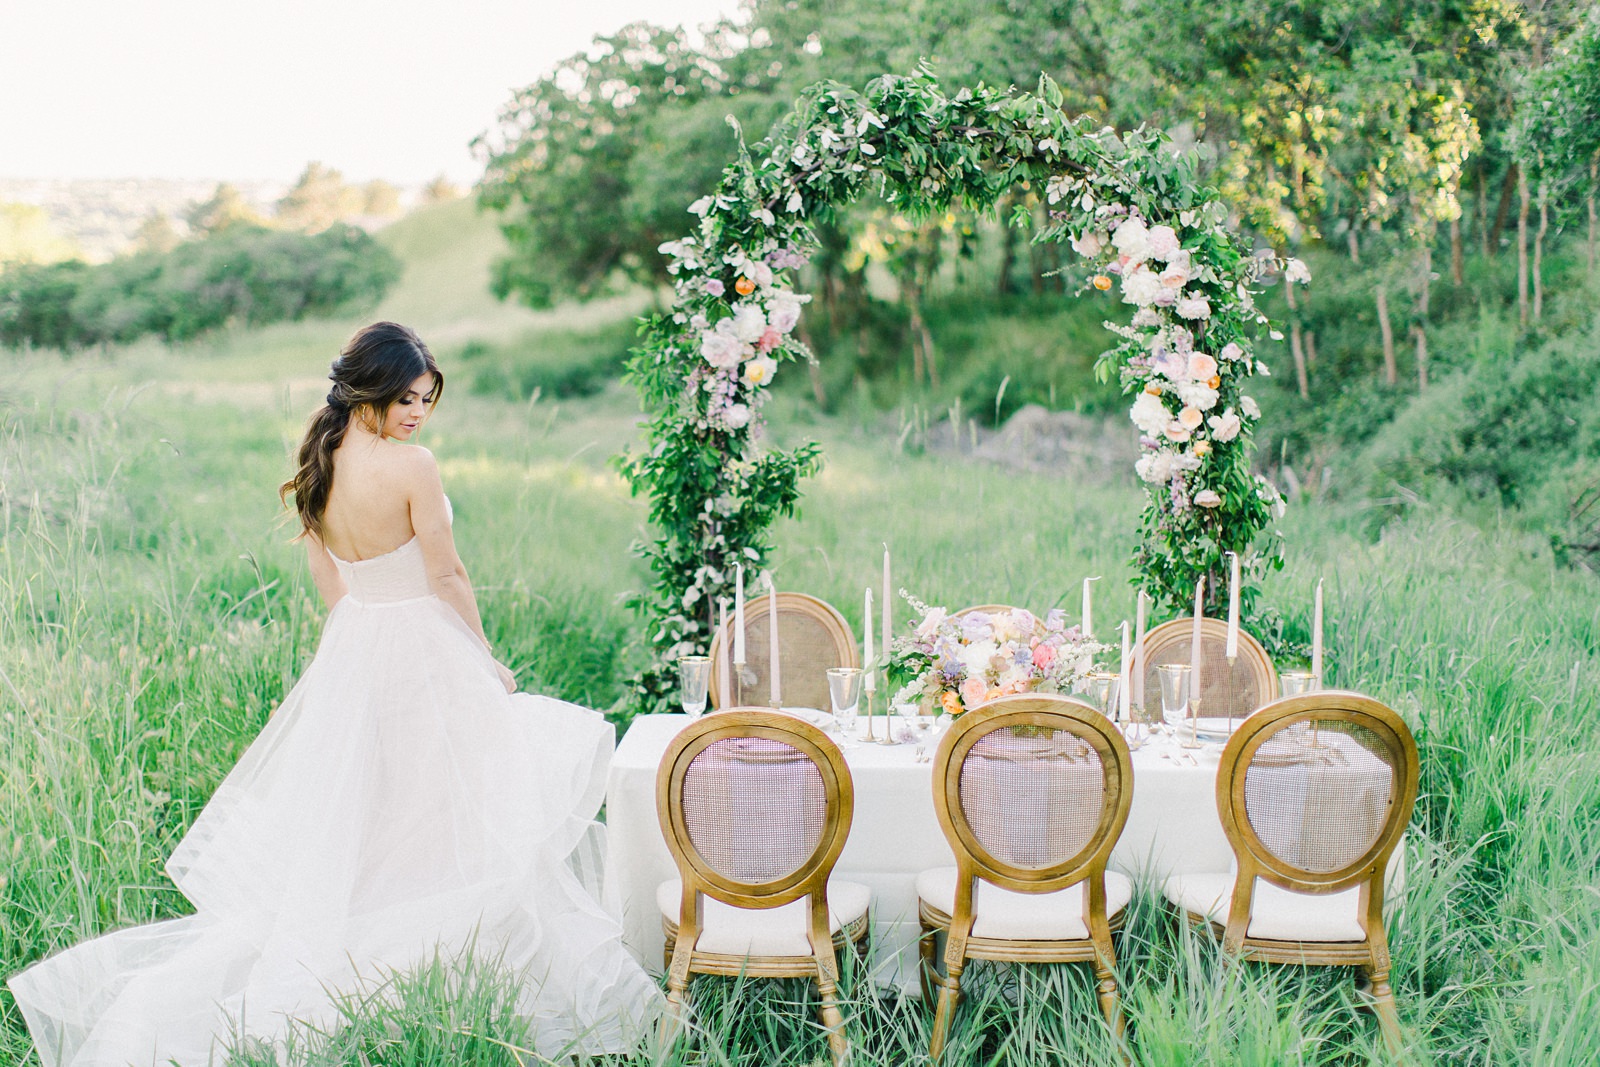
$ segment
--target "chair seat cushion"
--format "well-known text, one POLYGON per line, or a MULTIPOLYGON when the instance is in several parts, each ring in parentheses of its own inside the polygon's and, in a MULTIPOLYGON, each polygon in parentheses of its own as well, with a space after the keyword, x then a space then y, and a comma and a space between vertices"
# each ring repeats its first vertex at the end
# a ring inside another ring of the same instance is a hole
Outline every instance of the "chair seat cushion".
MULTIPOLYGON (((1360 886, 1330 894, 1313 894, 1287 890, 1258 878, 1254 892, 1251 920, 1247 928, 1247 937, 1269 940, 1300 942, 1361 942, 1366 936, 1358 919, 1360 886)), ((1164 881, 1163 894, 1173 905, 1221 925, 1226 925, 1235 881, 1234 874, 1212 873, 1173 876, 1164 881)))
MULTIPOLYGON (((701 894, 701 931, 695 947, 697 951, 735 956, 809 956, 813 951, 806 934, 810 898, 803 898, 775 908, 765 909, 740 908, 701 894)), ((830 934, 837 936, 841 929, 856 926, 865 920, 871 900, 870 887, 850 881, 829 880, 828 891, 830 934)), ((674 930, 679 925, 683 888, 680 878, 661 882, 655 895, 661 914, 674 930)))
MULTIPOLYGON (((1082 882, 1057 891, 1037 893, 1015 892, 988 883, 979 878, 974 889, 974 923, 972 935, 976 937, 1010 940, 1084 940, 1090 935, 1084 919, 1086 883, 1082 882)), ((954 912, 958 870, 953 866, 924 870, 917 878, 916 886, 919 899, 949 916, 954 912)), ((1105 874, 1108 919, 1126 908, 1132 894, 1131 882, 1121 874, 1109 871, 1105 874)))

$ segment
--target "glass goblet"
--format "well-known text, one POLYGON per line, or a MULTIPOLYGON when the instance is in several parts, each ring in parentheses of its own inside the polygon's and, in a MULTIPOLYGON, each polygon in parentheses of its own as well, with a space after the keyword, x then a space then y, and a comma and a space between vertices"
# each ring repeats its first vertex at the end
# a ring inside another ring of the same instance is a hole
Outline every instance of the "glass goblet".
POLYGON ((1288 670, 1280 672, 1280 687, 1282 695, 1286 697, 1314 692, 1316 679, 1314 674, 1307 670, 1288 670))
POLYGON ((698 719, 706 708, 711 667, 711 659, 705 656, 691 655, 682 657, 678 660, 680 687, 680 702, 684 711, 692 719, 698 719))
POLYGON ((1191 666, 1187 664, 1159 664, 1157 670, 1160 684, 1163 719, 1170 731, 1175 732, 1185 722, 1188 712, 1191 666))
POLYGON ((836 727, 846 739, 853 735, 856 726, 863 675, 863 669, 852 667, 833 667, 826 671, 833 714, 836 727))
POLYGON ((1088 674, 1089 691, 1098 710, 1109 718, 1116 718, 1116 704, 1119 693, 1119 677, 1116 673, 1107 671, 1093 671, 1088 674))

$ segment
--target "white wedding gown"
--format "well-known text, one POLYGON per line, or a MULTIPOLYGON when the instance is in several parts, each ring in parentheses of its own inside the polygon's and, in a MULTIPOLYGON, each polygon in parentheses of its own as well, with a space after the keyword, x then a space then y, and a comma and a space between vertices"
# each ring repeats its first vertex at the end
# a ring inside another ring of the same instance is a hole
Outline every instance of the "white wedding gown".
POLYGON ((167 872, 197 910, 193 916, 113 932, 50 957, 9 980, 45 1067, 221 1063, 223 1047, 238 1034, 273 1041, 297 1018, 325 1027, 336 1021, 335 998, 375 990, 394 970, 468 949, 519 971, 521 1004, 541 1056, 619 1051, 633 1042, 657 1009, 659 990, 621 944, 621 930, 576 877, 572 857, 594 831, 615 733, 599 713, 550 698, 504 692, 487 650, 443 601, 430 594, 420 546, 415 539, 387 555, 356 563, 336 561, 350 591, 331 611, 316 656, 287 698, 221 785, 167 862, 167 872))

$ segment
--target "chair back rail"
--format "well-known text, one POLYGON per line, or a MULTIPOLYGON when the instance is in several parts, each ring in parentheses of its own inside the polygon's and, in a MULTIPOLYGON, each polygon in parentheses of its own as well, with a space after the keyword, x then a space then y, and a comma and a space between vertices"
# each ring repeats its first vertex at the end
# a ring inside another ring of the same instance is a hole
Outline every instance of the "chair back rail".
MULTIPOLYGON (((1226 659, 1226 621, 1210 618, 1202 618, 1201 704, 1198 713, 1203 716, 1242 719, 1279 696, 1277 671, 1261 643, 1241 628, 1237 656, 1231 666, 1226 659)), ((1160 685, 1157 667, 1168 663, 1191 663, 1192 655, 1193 619, 1185 616, 1159 625, 1146 633, 1142 658, 1136 648, 1130 663, 1130 673, 1143 672, 1146 708, 1160 711, 1160 685)))
MULTIPOLYGON (((802 593, 778 592, 781 693, 785 706, 831 709, 826 672, 829 667, 861 667, 857 642, 841 612, 826 602, 802 593)), ((742 687, 731 677, 728 688, 732 705, 754 707, 767 702, 770 685, 770 596, 764 595, 746 603, 745 650, 747 659, 742 687)), ((732 628, 737 622, 731 615, 726 628, 719 626, 709 649, 712 666, 708 700, 713 708, 721 709, 724 644, 729 644, 729 665, 731 661, 732 628)))

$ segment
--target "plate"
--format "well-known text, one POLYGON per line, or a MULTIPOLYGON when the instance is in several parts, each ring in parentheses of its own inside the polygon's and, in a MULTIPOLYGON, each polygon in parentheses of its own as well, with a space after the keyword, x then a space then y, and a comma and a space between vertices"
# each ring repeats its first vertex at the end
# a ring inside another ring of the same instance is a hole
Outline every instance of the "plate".
POLYGON ((1223 717, 1198 717, 1194 722, 1196 739, 1202 741, 1226 741, 1232 733, 1230 726, 1235 729, 1243 720, 1223 717))

